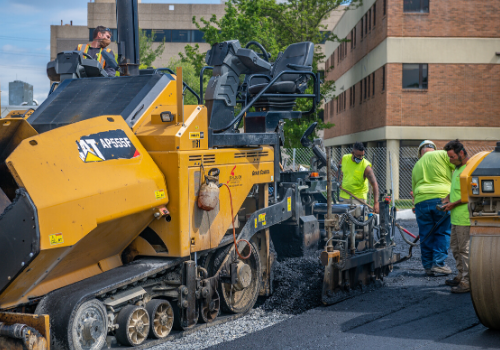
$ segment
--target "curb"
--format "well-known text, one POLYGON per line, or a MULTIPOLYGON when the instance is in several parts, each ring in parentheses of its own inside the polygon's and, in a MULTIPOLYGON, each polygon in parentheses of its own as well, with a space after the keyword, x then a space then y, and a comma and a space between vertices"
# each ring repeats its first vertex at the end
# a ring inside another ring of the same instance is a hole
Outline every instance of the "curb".
POLYGON ((407 209, 403 210, 398 210, 396 216, 398 221, 399 220, 414 220, 416 219, 416 215, 412 212, 412 209, 407 209))

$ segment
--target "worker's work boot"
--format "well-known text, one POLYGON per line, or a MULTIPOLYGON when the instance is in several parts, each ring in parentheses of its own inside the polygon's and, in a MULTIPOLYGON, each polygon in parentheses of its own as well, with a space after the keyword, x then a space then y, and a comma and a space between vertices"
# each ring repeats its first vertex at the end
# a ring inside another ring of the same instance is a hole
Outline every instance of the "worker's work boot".
POLYGON ((451 288, 451 293, 466 293, 470 292, 470 287, 469 283, 462 281, 456 286, 451 288))
POLYGON ((446 265, 442 266, 433 266, 431 269, 431 271, 437 274, 443 274, 448 275, 452 273, 452 270, 446 265))
POLYGON ((457 276, 456 276, 452 279, 447 279, 445 282, 446 285, 453 287, 458 286, 461 280, 462 279, 457 276))
POLYGON ((435 276, 434 272, 430 269, 425 269, 425 271, 426 275, 431 276, 435 276))

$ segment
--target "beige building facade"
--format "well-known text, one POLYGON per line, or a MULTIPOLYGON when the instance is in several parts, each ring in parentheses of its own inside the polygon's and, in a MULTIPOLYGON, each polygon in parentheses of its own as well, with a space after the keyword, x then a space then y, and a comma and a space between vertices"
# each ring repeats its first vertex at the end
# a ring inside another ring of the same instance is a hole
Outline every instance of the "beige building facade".
MULTIPOLYGON (((156 42, 153 43, 153 49, 159 46, 165 37, 165 49, 162 56, 152 64, 156 67, 166 67, 170 60, 179 58, 179 52, 183 52, 186 45, 199 44, 201 53, 206 51, 211 47, 204 42, 202 34, 192 22, 192 17, 209 19, 214 14, 219 18, 223 16, 225 12, 224 0, 219 4, 179 4, 157 3, 139 3, 139 27, 149 35, 154 34, 156 42)), ((57 25, 51 26, 51 41, 50 48, 52 61, 60 51, 73 50, 78 44, 91 42, 92 30, 99 25, 108 27, 114 31, 112 40, 116 40, 116 29, 115 0, 96 0, 88 3, 87 16, 87 26, 57 25)), ((330 18, 323 22, 329 31, 333 30, 337 22, 344 12, 342 8, 331 13, 330 18)), ((113 41, 111 48, 116 54, 117 46, 113 41)), ((319 46, 324 50, 324 44, 319 46)))

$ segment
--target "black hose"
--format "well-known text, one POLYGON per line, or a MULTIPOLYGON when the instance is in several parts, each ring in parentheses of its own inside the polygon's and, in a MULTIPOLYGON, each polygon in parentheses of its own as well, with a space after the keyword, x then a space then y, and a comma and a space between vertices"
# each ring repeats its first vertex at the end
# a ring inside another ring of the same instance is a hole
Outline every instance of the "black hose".
MULTIPOLYGON (((398 264, 408 260, 412 257, 412 250, 414 246, 412 245, 410 245, 409 252, 407 256, 402 258, 394 263, 394 264, 398 264)), ((419 240, 420 236, 417 236, 413 242, 414 245, 418 240, 419 240)))
POLYGON ((413 247, 413 246, 417 246, 420 245, 415 242, 418 241, 419 237, 418 235, 415 239, 417 240, 414 242, 412 242, 405 237, 404 232, 399 224, 394 225, 397 226, 400 233, 404 241, 409 245, 413 247))
MULTIPOLYGON (((441 218, 432 228, 429 233, 420 243, 421 244, 426 241, 426 240, 429 236, 433 235, 436 229, 450 216, 448 212, 447 211, 446 215, 441 218)), ((397 264, 405 261, 410 259, 412 256, 412 250, 415 245, 416 247, 416 242, 420 239, 420 235, 415 238, 415 239, 410 246, 408 256, 404 257, 398 261, 393 264, 397 264)), ((405 241, 406 243, 406 238, 405 241)))
POLYGON ((367 220, 363 222, 358 221, 350 212, 347 212, 347 216, 348 216, 350 221, 356 225, 361 226, 366 226, 370 224, 373 221, 374 217, 375 216, 372 216, 367 220))
MULTIPOLYGON (((432 228, 427 236, 422 240, 420 244, 421 244, 427 240, 427 238, 434 234, 435 230, 451 215, 447 212, 446 213, 432 228)), ((420 237, 420 236, 421 235, 417 236, 420 237)))

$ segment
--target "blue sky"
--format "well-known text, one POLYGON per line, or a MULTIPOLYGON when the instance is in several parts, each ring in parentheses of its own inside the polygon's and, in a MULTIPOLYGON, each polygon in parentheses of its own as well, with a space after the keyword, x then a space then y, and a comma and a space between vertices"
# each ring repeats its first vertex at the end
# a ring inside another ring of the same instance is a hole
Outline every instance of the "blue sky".
MULTIPOLYGON (((34 98, 41 102, 46 98, 49 88, 49 81, 46 75, 46 65, 50 58, 50 25, 60 25, 61 21, 68 23, 72 20, 74 25, 87 25, 87 4, 90 0, 0 0, 0 79, 1 105, 8 105, 8 83, 16 79, 24 81, 34 86, 34 98)), ((172 0, 168 1, 156 0, 143 0, 142 3, 220 3, 220 0, 172 0)))

